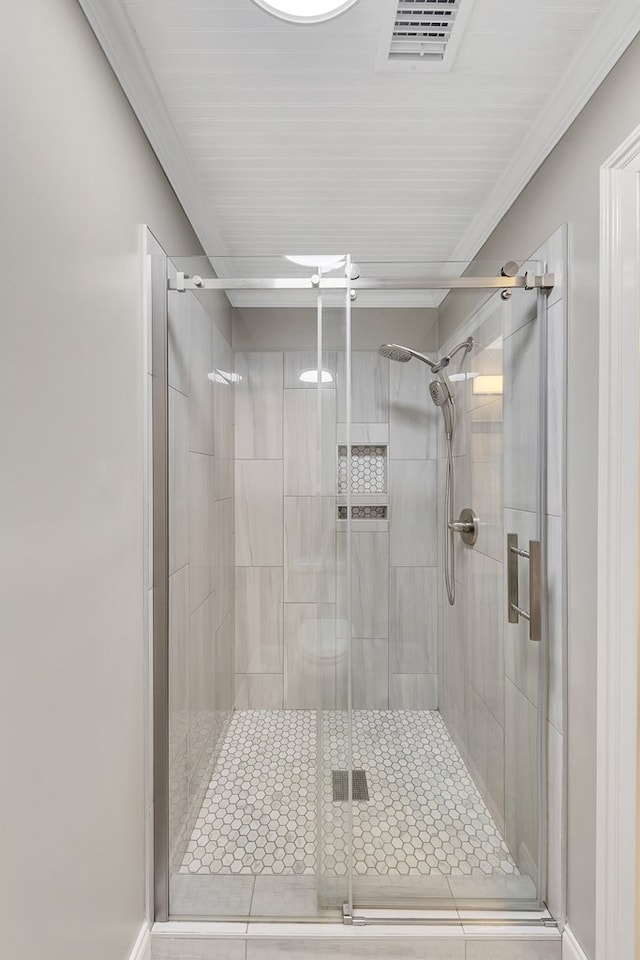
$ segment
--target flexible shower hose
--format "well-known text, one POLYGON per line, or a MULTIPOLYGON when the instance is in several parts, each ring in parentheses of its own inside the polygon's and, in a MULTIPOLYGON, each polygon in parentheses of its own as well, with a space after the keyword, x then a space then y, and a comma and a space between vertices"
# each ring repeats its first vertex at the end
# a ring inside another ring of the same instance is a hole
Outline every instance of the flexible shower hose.
POLYGON ((454 520, 454 470, 452 444, 455 425, 455 409, 452 403, 452 428, 451 433, 447 435, 447 467, 445 485, 444 519, 445 529, 444 554, 445 580, 448 602, 452 607, 455 602, 455 555, 454 532, 450 525, 454 520))

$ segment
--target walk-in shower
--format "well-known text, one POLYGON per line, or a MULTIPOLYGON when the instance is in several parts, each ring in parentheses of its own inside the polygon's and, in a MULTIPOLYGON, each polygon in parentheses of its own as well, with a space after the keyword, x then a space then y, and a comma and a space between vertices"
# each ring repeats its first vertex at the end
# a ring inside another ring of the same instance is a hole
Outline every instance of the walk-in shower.
POLYGON ((533 601, 525 576, 527 551, 521 548, 517 619, 507 604, 508 532, 526 542, 543 540, 544 404, 540 389, 549 278, 539 262, 526 263, 517 277, 502 277, 494 265, 377 264, 358 258, 359 279, 345 256, 343 274, 326 277, 280 257, 224 260, 213 256, 207 261, 175 257, 154 262, 152 276, 163 284, 153 298, 154 642, 156 909, 159 918, 351 920, 373 911, 437 908, 539 908, 546 896, 546 644, 530 641, 525 618, 533 601), (468 505, 477 513, 473 538, 453 509, 468 505), (433 291, 450 292, 441 303, 433 291))
POLYGON ((377 349, 380 355, 390 360, 403 363, 415 358, 427 364, 437 376, 428 386, 430 396, 435 406, 441 409, 443 414, 447 449, 447 466, 446 470, 444 522, 445 530, 444 538, 445 545, 444 574, 448 601, 451 606, 455 603, 455 560, 454 541, 456 532, 464 532, 465 520, 456 521, 454 516, 455 504, 455 480, 453 456, 453 445, 455 426, 455 400, 446 370, 454 356, 462 351, 469 352, 473 346, 473 337, 468 337, 464 342, 456 346, 439 360, 434 361, 425 355, 409 348, 396 344, 383 344, 377 349))

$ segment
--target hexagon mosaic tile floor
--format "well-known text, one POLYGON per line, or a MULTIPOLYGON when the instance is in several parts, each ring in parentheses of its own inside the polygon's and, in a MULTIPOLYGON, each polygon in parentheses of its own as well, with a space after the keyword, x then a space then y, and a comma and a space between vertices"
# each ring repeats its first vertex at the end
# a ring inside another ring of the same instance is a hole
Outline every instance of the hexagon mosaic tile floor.
MULTIPOLYGON (((332 771, 347 768, 347 724, 344 712, 326 712, 319 729, 315 711, 253 711, 235 712, 180 870, 184 873, 275 875, 297 874, 343 876, 347 873, 348 803, 332 801, 332 771), (317 830, 318 812, 316 781, 318 768, 322 770, 321 830, 317 830)), ((361 711, 353 714, 353 765, 366 773, 370 800, 353 803, 353 868, 357 875, 392 875, 507 876, 519 872, 438 711, 361 711)))

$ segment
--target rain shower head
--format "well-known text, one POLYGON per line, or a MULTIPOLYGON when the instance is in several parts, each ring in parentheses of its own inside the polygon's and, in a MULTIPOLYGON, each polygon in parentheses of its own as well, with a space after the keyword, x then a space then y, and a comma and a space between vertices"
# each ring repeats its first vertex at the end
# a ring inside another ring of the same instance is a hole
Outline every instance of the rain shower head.
POLYGON ((383 344, 378 349, 378 354, 390 360, 398 362, 407 362, 411 360, 413 356, 412 351, 397 344, 383 344))
POLYGON ((382 356, 390 360, 398 362, 407 362, 413 358, 420 360, 425 363, 434 371, 437 365, 429 358, 425 355, 411 349, 398 344, 382 344, 378 349, 378 353, 382 356))

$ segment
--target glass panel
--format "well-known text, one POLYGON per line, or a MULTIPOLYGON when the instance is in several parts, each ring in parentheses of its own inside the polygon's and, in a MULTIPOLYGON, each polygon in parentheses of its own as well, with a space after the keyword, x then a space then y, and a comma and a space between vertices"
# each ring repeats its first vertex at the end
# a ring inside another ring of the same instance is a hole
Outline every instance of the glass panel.
MULTIPOLYGON (((367 778, 369 798, 353 804, 354 908, 443 905, 534 906, 539 902, 540 743, 538 703, 542 703, 541 644, 529 640, 527 620, 509 625, 505 598, 506 532, 517 532, 522 549, 540 535, 539 363, 540 347, 536 292, 517 289, 507 298, 454 291, 455 333, 437 350, 437 333, 416 310, 398 311, 375 331, 380 338, 424 353, 434 360, 451 352, 451 362, 435 375, 426 364, 395 351, 396 362, 378 354, 371 313, 354 311, 352 444, 364 437, 388 449, 388 490, 380 496, 374 455, 357 502, 387 509, 386 518, 352 521, 353 533, 353 757, 367 778), (446 520, 457 520, 463 506, 479 517, 477 542, 465 545, 459 533, 446 533, 446 520), (444 569, 451 564, 450 605, 444 569), (471 336, 473 344, 456 351, 471 336)), ((528 560, 519 559, 519 603, 529 609, 528 560)))
MULTIPOLYGON (((233 438, 235 368, 227 313, 217 295, 169 291, 167 305, 168 372, 169 526, 169 782, 170 914, 178 916, 244 915, 248 910, 253 885, 247 851, 241 854, 235 840, 250 824, 246 814, 256 802, 256 784, 245 779, 229 746, 229 736, 244 737, 244 727, 234 717, 234 541, 233 438)), ((258 743, 243 742, 242 751, 256 751, 258 743)), ((176 281, 176 267, 169 263, 169 281, 176 281)))
POLYGON ((323 513, 321 537, 327 538, 325 562, 333 582, 332 605, 320 605, 318 638, 323 640, 319 660, 322 670, 319 676, 317 774, 318 802, 318 885, 319 907, 341 912, 344 904, 350 902, 351 853, 351 813, 348 794, 351 763, 351 722, 349 706, 349 613, 346 601, 346 588, 349 572, 348 521, 339 518, 339 509, 350 496, 339 481, 338 450, 349 441, 349 377, 348 320, 343 290, 318 296, 318 348, 324 364, 333 371, 333 383, 321 383, 318 388, 318 415, 322 420, 320 461, 327 480, 320 488, 323 513))
MULTIPOLYGON (((348 573, 346 554, 337 563, 338 521, 337 482, 337 441, 346 421, 348 371, 344 290, 322 292, 314 311, 296 310, 294 340, 286 317, 269 316, 269 327, 245 325, 239 313, 232 316, 223 292, 168 291, 169 541, 170 878, 171 917, 260 918, 340 917, 350 892, 350 802, 333 800, 334 774, 350 769, 350 728, 348 708, 348 639, 342 580, 348 573), (232 326, 237 349, 231 350, 232 326)), ((207 264, 188 262, 189 274, 211 275, 207 264)), ((169 274, 170 285, 176 281, 175 260, 169 274)))
MULTIPOLYGON (((542 897, 543 747, 539 732, 545 684, 543 649, 529 640, 526 620, 508 624, 505 591, 506 532, 516 532, 523 549, 540 534, 539 358, 542 347, 535 291, 447 291, 441 287, 451 276, 495 277, 500 263, 416 264, 359 263, 360 276, 385 280, 384 290, 357 288, 353 309, 349 289, 233 289, 168 293, 170 913, 172 917, 338 919, 343 908, 531 905, 542 897), (468 547, 455 532, 452 545, 454 605, 449 605, 445 584, 448 453, 446 426, 452 424, 452 518, 466 505, 479 516, 478 540, 468 547), (399 344, 433 358, 442 357, 470 336, 472 349, 457 351, 440 375, 411 354, 380 355, 381 343, 399 344), (412 277, 432 278, 436 289, 411 289, 412 277)), ((245 259, 173 258, 169 279, 174 285, 178 270, 205 277, 309 279, 313 268, 278 257, 245 259)), ((529 609, 527 561, 519 559, 519 606, 529 609)), ((344 280, 345 263, 322 274, 344 280)))

